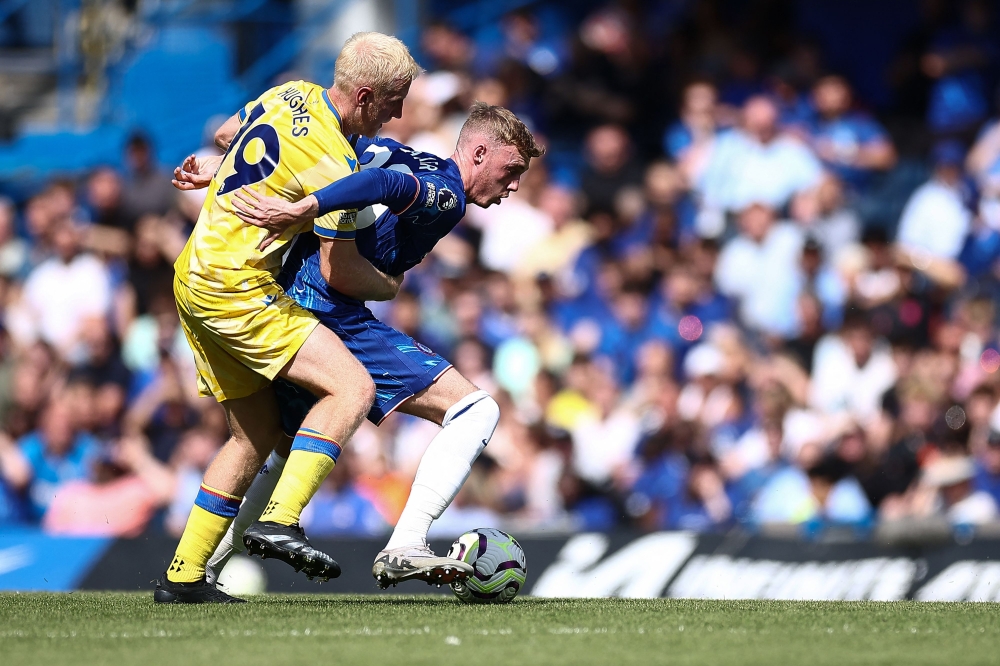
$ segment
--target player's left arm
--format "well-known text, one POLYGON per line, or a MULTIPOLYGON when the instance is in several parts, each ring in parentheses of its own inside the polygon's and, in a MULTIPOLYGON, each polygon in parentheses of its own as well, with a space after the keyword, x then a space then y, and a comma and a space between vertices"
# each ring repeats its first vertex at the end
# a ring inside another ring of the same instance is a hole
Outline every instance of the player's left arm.
POLYGON ((427 192, 427 184, 412 174, 386 169, 375 168, 355 173, 322 188, 296 202, 260 194, 252 189, 245 187, 235 193, 233 204, 236 214, 246 223, 272 231, 261 246, 262 250, 288 227, 324 216, 338 210, 361 209, 374 204, 385 204, 396 214, 402 214, 427 192))

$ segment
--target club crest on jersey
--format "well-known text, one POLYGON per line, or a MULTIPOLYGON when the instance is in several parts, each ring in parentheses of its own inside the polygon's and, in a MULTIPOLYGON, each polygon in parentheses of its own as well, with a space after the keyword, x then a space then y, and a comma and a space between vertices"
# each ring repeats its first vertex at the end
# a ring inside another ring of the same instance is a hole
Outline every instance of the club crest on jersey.
POLYGON ((446 188, 441 188, 437 195, 437 208, 441 211, 447 211, 453 209, 457 204, 457 197, 453 192, 446 188))
POLYGON ((427 188, 427 192, 426 197, 424 203, 424 207, 431 208, 434 204, 437 191, 437 186, 432 182, 428 181, 426 182, 427 188))

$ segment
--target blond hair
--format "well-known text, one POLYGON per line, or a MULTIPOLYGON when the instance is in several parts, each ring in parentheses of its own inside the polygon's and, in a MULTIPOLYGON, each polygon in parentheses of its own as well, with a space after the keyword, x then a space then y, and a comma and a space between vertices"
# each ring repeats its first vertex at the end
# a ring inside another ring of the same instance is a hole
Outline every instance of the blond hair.
POLYGON ((459 143, 477 133, 485 135, 500 144, 514 146, 526 161, 533 157, 540 157, 545 154, 545 147, 539 144, 525 124, 510 111, 504 107, 477 101, 471 107, 469 116, 460 132, 459 143))
POLYGON ((341 92, 350 95, 359 87, 370 87, 377 94, 384 94, 411 81, 419 75, 423 70, 415 61, 404 44, 397 38, 377 32, 358 32, 351 36, 345 43, 335 63, 335 77, 334 84, 341 92))

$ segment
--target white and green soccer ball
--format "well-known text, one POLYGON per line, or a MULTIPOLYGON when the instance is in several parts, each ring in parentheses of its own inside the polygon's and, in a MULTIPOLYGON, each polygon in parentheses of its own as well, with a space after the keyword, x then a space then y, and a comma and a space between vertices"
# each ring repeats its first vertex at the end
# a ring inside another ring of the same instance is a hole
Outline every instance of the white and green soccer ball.
POLYGON ((455 595, 462 601, 468 603, 506 603, 512 600, 526 583, 526 557, 520 544, 509 534, 495 528, 480 528, 464 534, 453 543, 448 553, 448 557, 461 560, 473 566, 475 574, 466 580, 450 583, 455 595))

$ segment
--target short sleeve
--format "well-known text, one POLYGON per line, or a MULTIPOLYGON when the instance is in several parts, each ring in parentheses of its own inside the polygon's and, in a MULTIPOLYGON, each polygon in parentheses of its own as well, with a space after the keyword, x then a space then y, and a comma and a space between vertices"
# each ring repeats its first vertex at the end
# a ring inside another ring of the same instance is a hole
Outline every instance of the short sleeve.
MULTIPOLYGON (((338 155, 334 153, 323 155, 316 164, 304 177, 302 183, 304 197, 326 186, 357 171, 357 160, 348 146, 347 151, 353 154, 338 155)), ((323 239, 354 240, 356 234, 357 210, 345 210, 343 211, 334 211, 316 219, 313 228, 315 233, 323 239)))
POLYGON ((314 221, 314 232, 322 238, 340 240, 354 240, 356 235, 356 225, 357 211, 335 211, 314 221))

